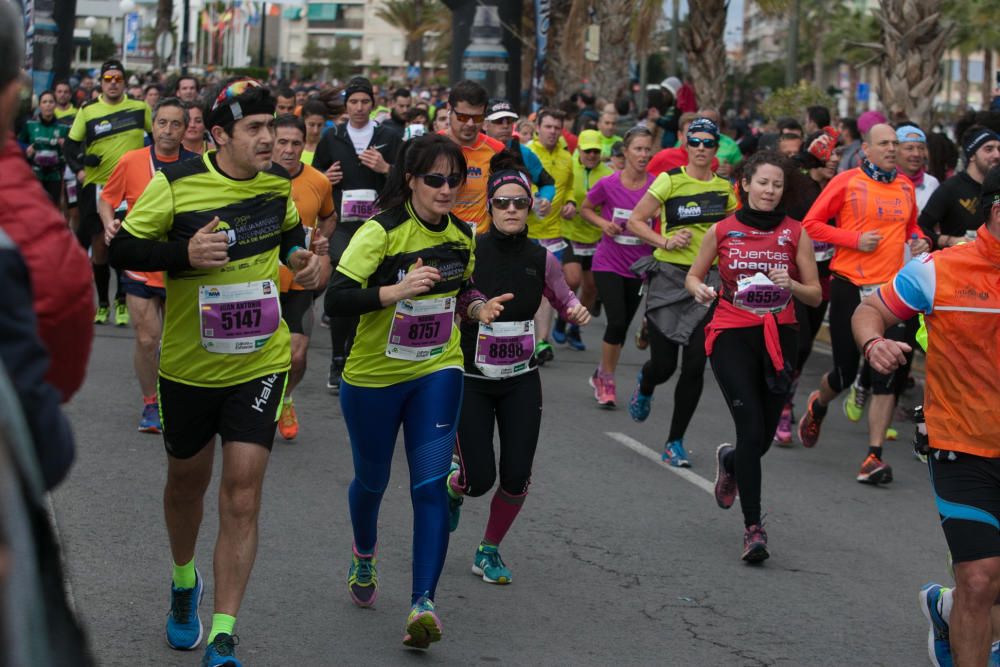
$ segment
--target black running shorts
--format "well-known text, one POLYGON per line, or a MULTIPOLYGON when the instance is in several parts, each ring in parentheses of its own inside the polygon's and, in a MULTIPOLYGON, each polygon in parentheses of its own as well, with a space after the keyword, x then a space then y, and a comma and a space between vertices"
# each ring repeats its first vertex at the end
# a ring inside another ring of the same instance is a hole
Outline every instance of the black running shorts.
POLYGON ((969 454, 932 449, 928 457, 928 464, 937 507, 946 539, 954 562, 971 561, 1000 556, 1000 459, 981 457, 969 454))
POLYGON ((273 444, 277 420, 288 374, 283 372, 264 376, 229 387, 202 387, 176 382, 160 376, 158 383, 161 418, 166 451, 170 456, 180 459, 190 458, 198 453, 218 434, 224 443, 232 441, 258 444, 270 450, 273 444))

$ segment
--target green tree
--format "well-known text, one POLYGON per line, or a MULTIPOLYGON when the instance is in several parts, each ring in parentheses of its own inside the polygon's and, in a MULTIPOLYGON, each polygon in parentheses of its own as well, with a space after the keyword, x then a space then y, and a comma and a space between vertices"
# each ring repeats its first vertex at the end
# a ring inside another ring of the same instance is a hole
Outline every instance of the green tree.
POLYGON ((361 55, 359 49, 352 49, 350 42, 346 39, 337 39, 334 43, 333 47, 325 52, 328 67, 329 77, 342 81, 350 77, 357 69, 355 61, 359 59, 361 55))
POLYGON ((91 35, 91 57, 94 62, 102 62, 115 56, 117 52, 117 46, 111 36, 107 34, 97 33, 91 35))
POLYGON ((320 70, 326 55, 323 49, 320 48, 315 39, 309 39, 302 53, 303 64, 301 73, 304 78, 309 79, 313 78, 320 70))

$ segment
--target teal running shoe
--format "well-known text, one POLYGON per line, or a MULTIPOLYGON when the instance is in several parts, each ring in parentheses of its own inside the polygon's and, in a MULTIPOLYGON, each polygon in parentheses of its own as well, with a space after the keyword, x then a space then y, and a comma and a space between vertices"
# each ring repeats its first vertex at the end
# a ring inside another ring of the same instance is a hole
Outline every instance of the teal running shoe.
POLYGON ((377 598, 378 582, 376 564, 376 559, 375 555, 365 556, 361 555, 357 552, 356 547, 352 547, 353 555, 348 577, 348 586, 351 599, 358 606, 364 608, 373 606, 377 598))
POLYGON ((449 532, 454 532, 459 525, 461 513, 461 507, 464 501, 464 496, 456 494, 451 482, 454 476, 460 475, 460 467, 458 463, 453 461, 451 465, 450 471, 446 478, 446 486, 448 495, 449 509, 449 532))
POLYGON ((648 395, 642 394, 640 389, 642 378, 642 374, 640 370, 635 388, 631 396, 628 407, 631 418, 637 422, 644 422, 650 414, 651 408, 652 395, 648 395))
POLYGON ((483 581, 494 584, 504 585, 512 583, 512 575, 510 570, 503 561, 498 551, 498 546, 481 542, 476 551, 472 568, 473 573, 482 577, 483 581))
POLYGON ((666 443, 662 456, 662 460, 668 462, 671 466, 676 467, 687 468, 691 467, 689 462, 687 453, 681 440, 675 440, 666 443))
POLYGON ((441 623, 435 612, 434 603, 425 594, 418 599, 409 612, 403 644, 408 647, 422 649, 428 648, 431 643, 439 641, 442 636, 442 628, 441 623))
POLYGON ((202 638, 203 628, 198 612, 199 607, 204 591, 202 578, 199 571, 195 569, 196 581, 193 588, 176 588, 171 583, 170 608, 166 625, 166 641, 171 648, 178 650, 193 650, 199 645, 202 638))
POLYGON ((242 663, 235 657, 235 647, 238 643, 238 637, 224 633, 219 633, 207 646, 202 660, 201 667, 242 667, 242 663))

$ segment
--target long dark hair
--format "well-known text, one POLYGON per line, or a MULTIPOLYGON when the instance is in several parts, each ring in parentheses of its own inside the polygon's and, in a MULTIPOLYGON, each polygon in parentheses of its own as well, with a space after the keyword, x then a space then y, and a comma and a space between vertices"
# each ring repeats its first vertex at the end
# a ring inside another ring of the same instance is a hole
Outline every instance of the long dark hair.
POLYGON ((377 203, 378 209, 385 210, 402 205, 412 197, 412 191, 407 182, 406 176, 427 174, 441 156, 445 157, 451 165, 450 173, 460 174, 464 185, 467 174, 467 164, 461 148, 451 140, 441 135, 427 134, 403 143, 394 163, 388 175, 385 185, 379 194, 377 203))
POLYGON ((800 199, 809 189, 805 187, 807 178, 801 171, 793 160, 774 150, 763 150, 755 153, 748 157, 740 166, 738 182, 740 194, 744 206, 748 206, 748 194, 743 185, 744 180, 751 180, 756 171, 762 166, 769 165, 775 166, 782 170, 784 178, 784 186, 782 196, 775 210, 787 211, 796 209, 800 204, 800 199))

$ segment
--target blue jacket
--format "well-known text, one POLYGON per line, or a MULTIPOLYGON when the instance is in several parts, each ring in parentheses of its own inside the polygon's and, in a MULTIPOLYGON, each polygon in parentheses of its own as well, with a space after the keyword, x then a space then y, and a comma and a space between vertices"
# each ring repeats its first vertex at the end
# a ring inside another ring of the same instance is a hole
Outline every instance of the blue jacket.
POLYGON ((512 148, 516 144, 520 151, 521 157, 528 174, 532 181, 538 188, 536 197, 542 199, 546 199, 550 201, 555 197, 555 181, 551 176, 544 168, 539 158, 525 145, 513 138, 507 148, 512 148))

